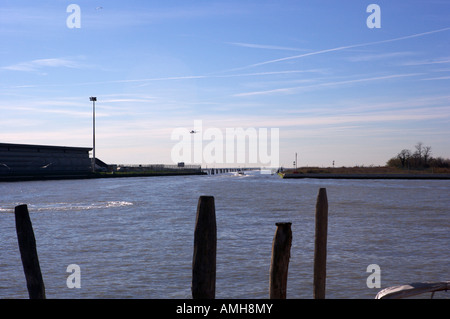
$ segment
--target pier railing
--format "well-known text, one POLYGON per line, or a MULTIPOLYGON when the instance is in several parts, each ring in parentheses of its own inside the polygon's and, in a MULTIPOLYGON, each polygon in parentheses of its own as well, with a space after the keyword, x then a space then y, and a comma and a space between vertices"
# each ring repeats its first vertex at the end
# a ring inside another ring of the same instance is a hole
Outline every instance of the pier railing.
POLYGON ((118 164, 116 170, 119 172, 136 172, 155 171, 157 172, 162 171, 171 171, 190 170, 201 171, 201 165, 178 165, 156 164, 150 164, 146 165, 136 164, 118 164))

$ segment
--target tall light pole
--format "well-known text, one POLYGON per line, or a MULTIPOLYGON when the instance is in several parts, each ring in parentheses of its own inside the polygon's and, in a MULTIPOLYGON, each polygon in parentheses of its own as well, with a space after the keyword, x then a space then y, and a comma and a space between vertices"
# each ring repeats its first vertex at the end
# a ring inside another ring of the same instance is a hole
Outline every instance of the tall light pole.
POLYGON ((95 172, 95 103, 97 100, 97 98, 91 96, 89 100, 93 102, 93 150, 92 167, 92 172, 96 173, 95 172))
POLYGON ((297 151, 295 154, 295 159, 294 164, 296 170, 298 166, 298 164, 297 151))

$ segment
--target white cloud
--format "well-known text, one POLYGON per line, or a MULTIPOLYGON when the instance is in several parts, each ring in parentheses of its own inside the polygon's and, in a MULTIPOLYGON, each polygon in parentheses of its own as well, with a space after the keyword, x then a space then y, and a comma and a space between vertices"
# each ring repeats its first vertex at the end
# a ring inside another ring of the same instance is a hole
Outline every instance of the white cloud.
POLYGON ((424 60, 410 61, 404 62, 400 65, 407 66, 417 66, 424 65, 443 64, 450 63, 450 57, 444 57, 446 58, 432 59, 424 60))
POLYGON ((423 79, 424 81, 439 80, 450 80, 450 76, 443 76, 441 77, 436 77, 423 79))
POLYGON ((78 68, 83 67, 80 63, 73 59, 67 58, 49 58, 45 59, 38 59, 30 61, 22 62, 15 64, 7 66, 1 68, 5 70, 17 71, 21 71, 32 72, 51 67, 78 68))
POLYGON ((231 42, 230 42, 226 42, 229 44, 236 46, 251 48, 260 49, 278 50, 297 51, 308 51, 304 49, 303 49, 288 47, 273 45, 256 44, 252 43, 231 42))
POLYGON ((384 59, 388 59, 402 57, 415 54, 412 52, 389 52, 391 53, 386 53, 370 54, 353 56, 347 59, 350 61, 353 62, 364 62, 378 60, 384 59))

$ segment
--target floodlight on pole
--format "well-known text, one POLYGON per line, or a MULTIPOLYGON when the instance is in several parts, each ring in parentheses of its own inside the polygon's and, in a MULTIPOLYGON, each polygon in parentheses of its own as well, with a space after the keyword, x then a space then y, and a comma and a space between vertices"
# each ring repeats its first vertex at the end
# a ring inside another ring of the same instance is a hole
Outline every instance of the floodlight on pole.
POLYGON ((95 102, 97 101, 97 97, 92 97, 92 96, 88 99, 93 102, 93 150, 92 167, 92 172, 95 172, 95 102))

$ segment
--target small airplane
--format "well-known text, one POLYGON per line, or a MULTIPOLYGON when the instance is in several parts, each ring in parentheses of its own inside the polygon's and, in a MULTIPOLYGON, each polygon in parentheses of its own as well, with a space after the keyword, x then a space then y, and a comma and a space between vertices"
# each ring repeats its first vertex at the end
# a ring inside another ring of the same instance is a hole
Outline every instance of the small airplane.
POLYGON ((199 132, 197 131, 191 130, 190 133, 190 134, 194 134, 199 132))

